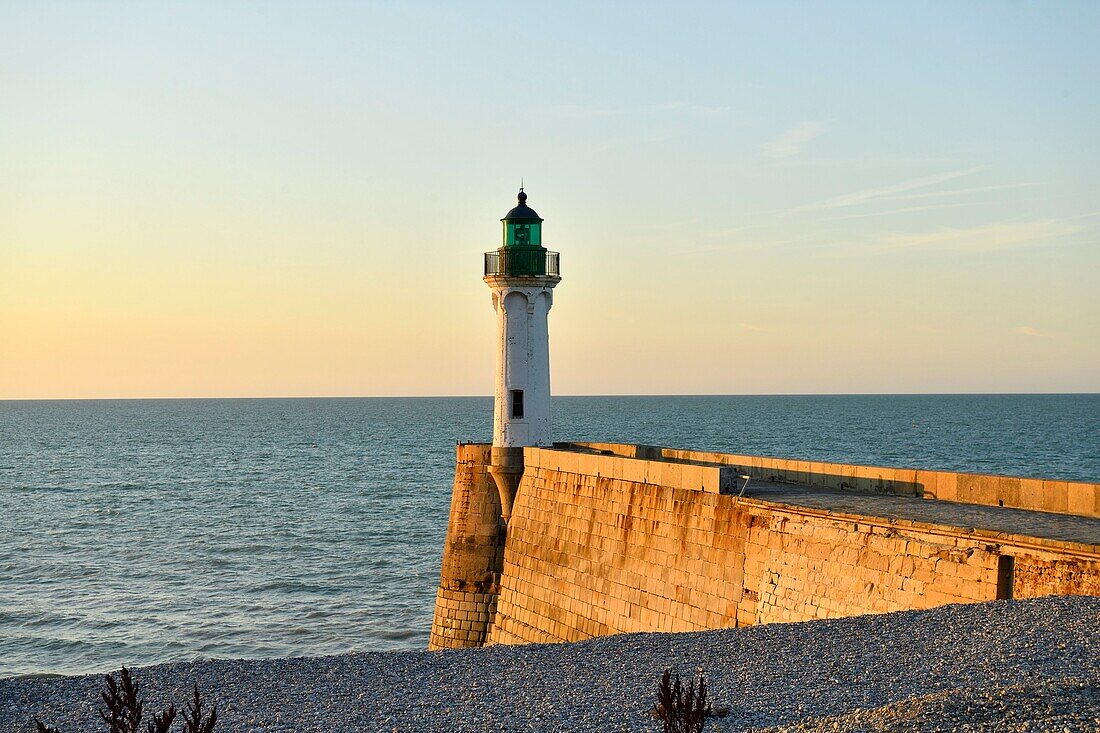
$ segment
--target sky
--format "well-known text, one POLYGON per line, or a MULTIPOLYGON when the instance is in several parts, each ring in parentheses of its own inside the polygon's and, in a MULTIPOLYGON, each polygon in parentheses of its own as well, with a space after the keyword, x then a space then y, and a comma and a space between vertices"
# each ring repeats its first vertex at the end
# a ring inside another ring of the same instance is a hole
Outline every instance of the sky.
POLYGON ((495 324, 489 290, 481 280, 482 253, 499 246, 500 219, 512 205, 521 179, 544 223, 544 244, 561 253, 562 276, 549 319, 554 394, 665 394, 1097 392, 1100 377, 1100 2, 657 3, 0 2, 0 398, 448 395, 492 394, 495 324))

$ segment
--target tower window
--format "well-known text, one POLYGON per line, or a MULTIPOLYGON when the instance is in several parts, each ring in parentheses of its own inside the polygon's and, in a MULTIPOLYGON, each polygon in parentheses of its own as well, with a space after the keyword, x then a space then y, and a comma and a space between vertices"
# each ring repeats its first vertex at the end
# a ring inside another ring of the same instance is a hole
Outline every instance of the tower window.
POLYGON ((511 390, 511 417, 514 419, 522 419, 524 416, 524 395, 523 390, 511 390))

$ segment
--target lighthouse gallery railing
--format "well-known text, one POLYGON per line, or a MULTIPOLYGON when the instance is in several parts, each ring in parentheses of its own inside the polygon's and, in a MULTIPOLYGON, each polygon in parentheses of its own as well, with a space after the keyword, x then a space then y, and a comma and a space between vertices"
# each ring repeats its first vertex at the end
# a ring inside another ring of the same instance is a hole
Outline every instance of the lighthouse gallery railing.
POLYGON ((533 249, 504 249, 486 252, 484 258, 484 273, 485 277, 494 276, 541 276, 560 277, 559 264, 559 253, 545 250, 532 248, 533 249))

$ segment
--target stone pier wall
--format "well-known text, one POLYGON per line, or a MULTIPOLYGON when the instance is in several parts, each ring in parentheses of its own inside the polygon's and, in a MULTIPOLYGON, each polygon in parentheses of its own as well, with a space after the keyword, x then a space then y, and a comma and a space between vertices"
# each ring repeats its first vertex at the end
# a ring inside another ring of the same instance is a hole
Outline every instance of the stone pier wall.
MULTIPOLYGON (((589 445, 585 449, 525 449, 523 475, 512 507, 493 612, 460 643, 442 643, 441 620, 455 616, 440 600, 432 640, 433 647, 503 643, 570 641, 616 633, 646 631, 685 631, 924 608, 950 603, 1071 593, 1100 595, 1100 546, 897 519, 887 519, 736 496, 739 476, 746 462, 689 460, 686 456, 666 456, 659 448, 589 445)), ((466 500, 453 499, 452 530, 455 522, 454 508, 466 500)), ((460 464, 459 476, 471 469, 460 464)))

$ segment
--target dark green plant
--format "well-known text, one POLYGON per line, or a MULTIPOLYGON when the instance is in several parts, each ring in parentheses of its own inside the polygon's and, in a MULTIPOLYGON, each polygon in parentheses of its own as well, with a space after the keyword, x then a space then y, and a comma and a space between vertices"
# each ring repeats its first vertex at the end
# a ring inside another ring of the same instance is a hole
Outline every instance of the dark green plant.
POLYGON ((662 676, 658 685, 657 700, 651 711, 651 715, 663 723, 665 733, 701 733, 710 710, 707 698, 706 682, 701 668, 685 689, 677 672, 668 667, 662 676))
MULTIPOLYGON (((139 686, 133 679, 129 670, 123 666, 119 673, 119 682, 110 674, 105 675, 105 689, 100 693, 105 707, 99 711, 100 718, 107 724, 109 733, 142 733, 141 726, 145 701, 138 697, 139 686)), ((212 708, 207 718, 203 718, 203 702, 196 682, 193 689, 193 700, 189 702, 183 718, 184 723, 182 733, 213 733, 216 720, 216 707, 212 708)), ((177 713, 174 705, 170 705, 164 711, 153 715, 153 720, 146 725, 145 733, 168 733, 177 713)), ((60 729, 47 726, 36 718, 37 733, 61 733, 60 729)))
POLYGON ((184 714, 184 733, 213 733, 217 715, 216 706, 211 710, 208 717, 204 721, 202 713, 203 704, 197 683, 193 687, 193 698, 184 714))

